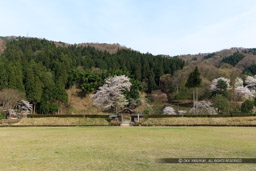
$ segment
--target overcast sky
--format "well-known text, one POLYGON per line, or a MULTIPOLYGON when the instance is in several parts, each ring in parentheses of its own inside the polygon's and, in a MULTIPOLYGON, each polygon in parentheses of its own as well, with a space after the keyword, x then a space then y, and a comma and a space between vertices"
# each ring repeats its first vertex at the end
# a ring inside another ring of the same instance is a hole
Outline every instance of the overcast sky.
POLYGON ((0 36, 8 36, 12 35, 45 38, 50 40, 61 41, 69 43, 95 42, 102 43, 117 43, 145 53, 174 55, 187 54, 204 53, 211 52, 232 47, 244 47, 248 48, 252 47, 256 48, 256 0, 0 0, 0 13, 1 19, 0 32, 0 36))

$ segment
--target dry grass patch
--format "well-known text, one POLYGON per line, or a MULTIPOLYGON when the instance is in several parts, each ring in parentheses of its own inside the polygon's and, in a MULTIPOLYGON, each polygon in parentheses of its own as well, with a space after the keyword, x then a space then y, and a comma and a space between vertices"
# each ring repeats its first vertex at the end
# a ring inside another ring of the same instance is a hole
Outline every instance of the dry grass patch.
POLYGON ((142 121, 142 125, 147 126, 170 126, 175 125, 188 126, 193 125, 197 126, 204 125, 210 125, 214 126, 221 125, 225 125, 229 126, 230 125, 235 126, 239 126, 246 125, 244 126, 251 125, 255 125, 256 127, 256 117, 233 117, 213 118, 202 118, 204 117, 198 118, 189 118, 181 117, 177 118, 173 117, 174 118, 152 118, 146 119, 142 121))
MULTIPOLYGON (((105 114, 102 110, 98 108, 93 105, 93 100, 90 99, 89 95, 84 96, 81 90, 81 89, 78 88, 74 86, 71 89, 67 90, 69 106, 70 106, 68 110, 67 111, 68 114, 105 114)), ((64 109, 63 111, 65 111, 64 109)))
POLYGON ((14 125, 36 125, 40 126, 43 125, 60 125, 70 126, 74 125, 89 126, 97 125, 104 126, 108 126, 109 124, 109 123, 106 119, 102 118, 61 118, 53 117, 50 117, 46 118, 25 118, 23 119, 18 123, 14 125))

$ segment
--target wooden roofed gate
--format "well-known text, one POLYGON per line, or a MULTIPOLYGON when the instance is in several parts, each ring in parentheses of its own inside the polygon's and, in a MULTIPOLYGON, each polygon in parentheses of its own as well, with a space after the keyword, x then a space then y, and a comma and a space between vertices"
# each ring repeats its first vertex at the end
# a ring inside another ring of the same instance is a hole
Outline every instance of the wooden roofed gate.
POLYGON ((139 124, 140 120, 140 117, 144 117, 143 116, 142 114, 136 114, 136 112, 128 108, 125 108, 119 112, 118 113, 119 117, 120 115, 119 119, 120 117, 121 126, 128 126, 132 123, 130 122, 135 122, 136 119, 139 124))
POLYGON ((125 123, 129 121, 130 124, 131 120, 131 114, 132 114, 135 112, 133 111, 132 110, 128 108, 125 108, 119 112, 118 111, 118 115, 122 116, 121 117, 121 122, 124 123, 125 121, 125 123))

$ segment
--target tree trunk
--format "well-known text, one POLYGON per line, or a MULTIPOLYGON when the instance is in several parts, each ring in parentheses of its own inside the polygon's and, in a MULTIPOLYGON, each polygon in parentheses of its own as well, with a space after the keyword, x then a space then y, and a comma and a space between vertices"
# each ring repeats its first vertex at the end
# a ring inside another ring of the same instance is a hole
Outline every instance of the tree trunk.
POLYGON ((33 114, 35 114, 36 104, 34 104, 33 109, 33 114))
POLYGON ((195 100, 195 90, 193 88, 193 107, 195 110, 194 111, 194 115, 196 113, 195 100))
POLYGON ((196 95, 197 93, 196 100, 196 113, 197 115, 197 110, 198 98, 198 88, 196 86, 196 95))
POLYGON ((115 108, 115 113, 118 114, 118 113, 117 110, 118 112, 117 106, 117 104, 115 108))
POLYGON ((70 91, 70 96, 68 104, 68 106, 71 106, 72 99, 73 93, 73 89, 75 89, 75 87, 73 86, 71 86, 70 91))
POLYGON ((234 96, 235 92, 235 88, 233 86, 232 90, 231 101, 231 103, 235 101, 235 97, 234 96))
POLYGON ((197 109, 198 97, 198 88, 196 86, 196 115, 197 113, 197 109))
POLYGON ((193 92, 193 109, 195 107, 194 98, 194 89, 193 92))

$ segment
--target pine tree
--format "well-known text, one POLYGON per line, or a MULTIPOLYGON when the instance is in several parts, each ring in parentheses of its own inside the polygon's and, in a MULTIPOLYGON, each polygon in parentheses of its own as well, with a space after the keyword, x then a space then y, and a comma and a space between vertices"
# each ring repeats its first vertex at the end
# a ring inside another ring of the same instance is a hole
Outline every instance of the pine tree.
POLYGON ((147 89, 148 93, 151 93, 157 86, 155 82, 154 75, 152 71, 149 77, 148 86, 148 91, 147 89))
POLYGON ((227 89, 228 87, 225 81, 220 79, 217 83, 216 88, 217 86, 217 89, 216 94, 220 94, 226 97, 227 97, 227 89))
POLYGON ((8 78, 8 87, 14 89, 21 90, 19 91, 24 91, 23 78, 22 68, 20 63, 16 62, 12 62, 7 66, 8 78))
POLYGON ((35 75, 31 65, 32 65, 30 62, 29 66, 27 66, 25 71, 26 75, 26 77, 24 81, 25 83, 26 96, 29 101, 33 103, 34 107, 34 113, 36 109, 36 105, 41 101, 42 91, 43 91, 42 88, 43 85, 41 81, 38 76, 35 75))
POLYGON ((187 89, 188 88, 195 88, 200 86, 201 82, 200 74, 197 66, 194 71, 191 73, 190 74, 186 84, 187 89))
POLYGON ((3 89, 8 87, 8 74, 6 69, 3 63, 2 65, 1 63, 0 68, 0 89, 3 89))
MULTIPOLYGON (((198 67, 196 67, 194 71, 191 73, 190 73, 189 77, 185 86, 188 88, 194 88, 193 91, 193 105, 196 110, 197 109, 197 107, 195 105, 197 104, 198 98, 198 92, 197 87, 199 87, 201 83, 200 73, 199 72, 198 67)), ((195 109, 195 113, 196 111, 195 109)))

